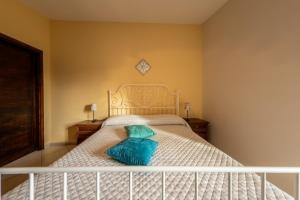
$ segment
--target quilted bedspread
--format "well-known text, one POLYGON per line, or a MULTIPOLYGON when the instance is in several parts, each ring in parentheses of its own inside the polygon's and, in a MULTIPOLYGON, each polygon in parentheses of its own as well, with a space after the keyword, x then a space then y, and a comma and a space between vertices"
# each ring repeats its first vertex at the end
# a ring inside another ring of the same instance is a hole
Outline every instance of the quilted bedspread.
MULTIPOLYGON (((158 134, 152 138, 159 142, 158 149, 151 163, 154 166, 241 166, 239 163, 212 145, 202 139, 192 132, 189 127, 182 125, 160 125, 162 126, 151 126, 158 134)), ((125 131, 122 126, 105 126, 81 144, 51 165, 57 167, 109 166, 113 167, 123 165, 107 157, 104 152, 107 148, 119 142, 126 137, 125 131)), ((166 173, 166 200, 190 200, 195 199, 195 189, 194 174, 186 173, 166 173)), ((100 178, 100 187, 101 199, 106 200, 124 200, 129 199, 129 178, 128 173, 101 173, 100 178)), ((158 200, 162 198, 161 181, 161 173, 133 173, 133 199, 140 200, 158 200)), ((222 173, 199 173, 199 199, 215 200, 220 199, 227 199, 228 195, 228 178, 226 174, 222 173)), ((96 199, 96 175, 92 173, 81 174, 77 173, 70 173, 68 176, 68 199, 96 199)), ((62 189, 63 179, 62 174, 42 174, 35 176, 35 199, 43 200, 62 199, 62 189)), ((260 199, 261 189, 260 177, 255 174, 233 174, 233 199, 242 199, 249 200, 260 199)), ((28 199, 28 181, 25 182, 3 196, 2 199, 21 200, 28 199)), ((267 181, 267 199, 294 199, 267 181)))

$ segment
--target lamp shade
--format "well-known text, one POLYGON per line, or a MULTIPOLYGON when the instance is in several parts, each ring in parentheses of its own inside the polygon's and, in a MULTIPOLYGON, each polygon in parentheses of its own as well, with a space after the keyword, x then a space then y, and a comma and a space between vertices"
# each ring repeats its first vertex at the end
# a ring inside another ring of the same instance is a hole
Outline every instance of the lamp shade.
POLYGON ((91 111, 96 111, 97 109, 97 105, 95 104, 91 104, 91 111))

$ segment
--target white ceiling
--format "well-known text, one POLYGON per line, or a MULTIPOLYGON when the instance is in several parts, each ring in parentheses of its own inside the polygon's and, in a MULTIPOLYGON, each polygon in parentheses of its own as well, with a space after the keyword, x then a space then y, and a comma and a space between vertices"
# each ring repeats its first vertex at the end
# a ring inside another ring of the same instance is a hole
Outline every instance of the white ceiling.
POLYGON ((20 0, 24 3, 48 17, 55 20, 87 21, 102 21, 125 22, 161 23, 192 24, 200 24, 204 22, 226 3, 229 0, 20 0))

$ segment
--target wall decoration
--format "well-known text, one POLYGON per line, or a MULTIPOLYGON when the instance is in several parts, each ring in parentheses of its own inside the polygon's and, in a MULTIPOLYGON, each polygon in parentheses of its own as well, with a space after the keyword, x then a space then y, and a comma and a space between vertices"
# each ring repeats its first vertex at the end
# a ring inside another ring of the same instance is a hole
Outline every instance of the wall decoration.
POLYGON ((150 64, 144 59, 143 59, 136 65, 136 69, 143 75, 145 75, 151 68, 150 64))

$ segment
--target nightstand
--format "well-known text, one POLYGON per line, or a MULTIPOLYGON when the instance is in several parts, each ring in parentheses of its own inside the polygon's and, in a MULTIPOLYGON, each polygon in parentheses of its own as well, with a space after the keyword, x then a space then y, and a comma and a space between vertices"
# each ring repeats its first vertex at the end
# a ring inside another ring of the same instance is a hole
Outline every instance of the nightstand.
POLYGON ((208 141, 209 139, 209 134, 208 130, 209 126, 209 122, 198 118, 192 118, 186 119, 185 117, 185 120, 190 126, 195 133, 201 137, 208 141))
POLYGON ((77 144, 79 144, 89 137, 90 136, 101 128, 102 124, 105 120, 97 120, 94 122, 91 121, 91 120, 88 120, 75 124, 75 126, 77 129, 77 144))

